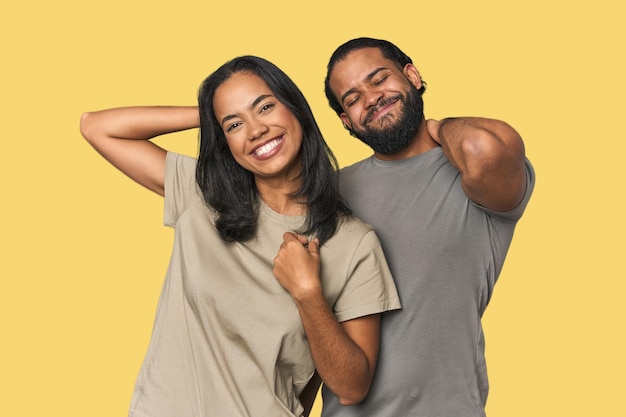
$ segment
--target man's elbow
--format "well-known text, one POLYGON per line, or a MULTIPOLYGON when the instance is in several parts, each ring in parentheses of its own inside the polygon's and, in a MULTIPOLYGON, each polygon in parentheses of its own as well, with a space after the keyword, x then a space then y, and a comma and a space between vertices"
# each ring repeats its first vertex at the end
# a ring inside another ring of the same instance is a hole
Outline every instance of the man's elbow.
POLYGON ((346 406, 355 405, 359 403, 365 399, 369 391, 369 383, 367 386, 359 388, 357 387, 353 387, 354 389, 342 395, 338 395, 338 399, 341 405, 346 406))
POLYGON ((359 398, 361 399, 356 399, 344 397, 339 397, 339 403, 343 406, 348 406, 355 405, 361 402, 365 397, 359 398))

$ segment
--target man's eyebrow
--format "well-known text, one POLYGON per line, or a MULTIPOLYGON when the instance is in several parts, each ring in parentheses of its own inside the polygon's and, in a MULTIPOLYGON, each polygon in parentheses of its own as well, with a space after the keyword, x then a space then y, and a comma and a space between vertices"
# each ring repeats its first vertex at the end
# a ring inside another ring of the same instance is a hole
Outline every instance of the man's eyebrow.
MULTIPOLYGON (((378 67, 367 75, 364 80, 366 82, 370 82, 379 72, 389 69, 386 67, 378 67)), ((356 90, 356 88, 352 88, 347 91, 341 96, 341 102, 343 102, 349 95, 353 94, 356 90)))
MULTIPOLYGON (((273 96, 270 94, 263 94, 258 97, 253 101, 249 107, 249 109, 253 109, 255 107, 261 102, 267 98, 273 96)), ((221 120, 221 124, 223 124, 227 121, 234 118, 238 117, 238 115, 236 114, 231 114, 226 116, 221 120)))

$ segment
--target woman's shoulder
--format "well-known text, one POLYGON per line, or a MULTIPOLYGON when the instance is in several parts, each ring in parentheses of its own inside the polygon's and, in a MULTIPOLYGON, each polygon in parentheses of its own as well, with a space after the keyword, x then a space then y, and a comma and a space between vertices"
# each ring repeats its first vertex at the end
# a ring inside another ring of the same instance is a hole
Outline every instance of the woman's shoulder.
POLYGON ((186 211, 193 207, 200 207, 203 211, 203 215, 206 210, 213 214, 211 209, 205 204, 202 194, 197 185, 195 174, 196 162, 196 158, 185 155, 172 152, 168 152, 166 158, 165 183, 165 224, 173 226, 186 211))
POLYGON ((346 245, 353 244, 358 245, 367 234, 375 235, 373 227, 352 215, 345 215, 340 218, 335 235, 329 240, 329 243, 346 245))
POLYGON ((186 169, 195 170, 197 163, 197 158, 174 152, 168 151, 166 155, 166 165, 173 166, 186 169))

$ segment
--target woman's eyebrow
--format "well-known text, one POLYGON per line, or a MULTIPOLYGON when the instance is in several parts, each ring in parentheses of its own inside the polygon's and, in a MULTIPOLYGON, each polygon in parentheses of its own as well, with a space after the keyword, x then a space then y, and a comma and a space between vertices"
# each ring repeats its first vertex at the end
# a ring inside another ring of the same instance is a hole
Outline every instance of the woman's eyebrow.
MULTIPOLYGON (((262 94, 253 101, 249 107, 249 109, 252 109, 261 102, 267 98, 274 96, 271 94, 262 94)), ((238 115, 236 114, 231 114, 226 116, 221 120, 221 124, 222 124, 231 119, 238 117, 238 115)))

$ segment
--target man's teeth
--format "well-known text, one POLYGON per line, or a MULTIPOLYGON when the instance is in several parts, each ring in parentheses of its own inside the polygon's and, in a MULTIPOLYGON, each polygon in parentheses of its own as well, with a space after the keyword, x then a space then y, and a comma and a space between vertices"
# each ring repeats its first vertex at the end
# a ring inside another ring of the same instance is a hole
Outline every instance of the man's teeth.
POLYGON ((282 139, 276 139, 266 144, 255 150, 255 154, 258 156, 261 156, 268 153, 279 145, 282 139))

